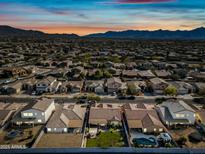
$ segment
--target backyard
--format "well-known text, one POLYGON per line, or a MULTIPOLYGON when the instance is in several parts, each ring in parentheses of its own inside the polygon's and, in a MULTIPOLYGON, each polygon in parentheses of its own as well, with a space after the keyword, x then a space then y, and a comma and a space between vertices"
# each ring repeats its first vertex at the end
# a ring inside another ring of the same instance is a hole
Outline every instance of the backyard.
POLYGON ((170 132, 172 136, 175 141, 178 141, 181 137, 186 138, 185 145, 184 143, 183 147, 194 148, 204 148, 205 146, 205 141, 197 142, 192 142, 190 141, 188 136, 190 136, 188 135, 194 132, 198 132, 196 128, 194 127, 189 127, 187 128, 183 128, 175 130, 169 130, 169 132, 170 132))
POLYGON ((36 147, 39 148, 58 148, 75 147, 81 147, 82 141, 82 134, 76 134, 70 133, 68 134, 44 134, 41 138, 36 147))
POLYGON ((119 131, 108 131, 106 132, 101 132, 95 137, 97 138, 89 139, 87 141, 87 147, 100 147, 104 148, 109 147, 124 147, 125 145, 124 138, 121 132, 119 131))
POLYGON ((34 141, 34 140, 37 136, 42 127, 43 126, 35 126, 33 127, 29 127, 22 129, 24 128, 10 128, 5 130, 0 133, 0 144, 3 145, 22 145, 27 147, 31 147, 34 141))

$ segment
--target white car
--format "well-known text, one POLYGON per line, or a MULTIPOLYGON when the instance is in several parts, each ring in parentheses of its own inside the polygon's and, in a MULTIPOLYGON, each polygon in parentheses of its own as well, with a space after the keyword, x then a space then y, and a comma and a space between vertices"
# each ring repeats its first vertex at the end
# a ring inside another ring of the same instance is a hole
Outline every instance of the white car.
POLYGON ((158 139, 161 139, 165 142, 170 142, 172 140, 171 136, 167 133, 160 133, 160 136, 159 134, 158 139))

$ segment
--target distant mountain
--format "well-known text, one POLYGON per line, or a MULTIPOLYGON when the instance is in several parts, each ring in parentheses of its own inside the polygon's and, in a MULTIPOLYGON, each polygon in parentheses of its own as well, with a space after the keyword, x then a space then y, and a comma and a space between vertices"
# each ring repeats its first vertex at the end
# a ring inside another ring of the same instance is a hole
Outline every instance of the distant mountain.
POLYGON ((123 38, 140 39, 205 39, 205 28, 203 27, 200 28, 195 29, 188 31, 179 31, 181 30, 173 31, 165 30, 147 31, 134 30, 120 31, 109 31, 105 33, 104 33, 91 34, 84 37, 101 38, 123 38))
POLYGON ((68 38, 75 38, 79 37, 78 35, 74 34, 50 34, 44 33, 40 31, 29 30, 25 30, 12 27, 4 25, 0 25, 0 38, 1 36, 14 37, 14 36, 21 37, 51 37, 68 38))
MULTIPOLYGON (((144 31, 137 30, 117 31, 109 31, 105 33, 100 33, 87 35, 82 37, 89 38, 117 38, 144 39, 205 39, 205 28, 201 26, 201 28, 194 29, 189 31, 183 31, 179 30, 175 31, 164 30, 148 31, 144 30, 144 31)), ((49 34, 39 31, 29 30, 25 30, 12 27, 8 26, 0 25, 0 37, 3 36, 15 37, 13 36, 22 37, 45 37, 64 38, 77 38, 81 36, 79 36, 75 34, 49 34)))

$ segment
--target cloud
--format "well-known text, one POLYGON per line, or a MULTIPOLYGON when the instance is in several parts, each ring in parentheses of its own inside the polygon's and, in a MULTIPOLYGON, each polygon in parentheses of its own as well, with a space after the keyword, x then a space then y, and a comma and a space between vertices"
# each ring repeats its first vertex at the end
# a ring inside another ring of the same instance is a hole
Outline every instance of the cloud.
POLYGON ((162 3, 169 2, 173 2, 176 0, 117 0, 116 4, 140 4, 155 3, 162 3))

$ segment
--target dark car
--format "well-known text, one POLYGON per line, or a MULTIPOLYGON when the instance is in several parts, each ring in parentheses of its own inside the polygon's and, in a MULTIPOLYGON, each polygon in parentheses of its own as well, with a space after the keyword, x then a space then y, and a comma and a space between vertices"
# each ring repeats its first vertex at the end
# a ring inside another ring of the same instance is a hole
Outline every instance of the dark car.
POLYGON ((135 100, 135 96, 128 96, 127 99, 130 100, 135 100))
POLYGON ((122 100, 127 98, 125 97, 127 96, 118 96, 118 99, 122 100))
POLYGON ((85 104, 87 102, 84 100, 80 100, 75 103, 77 104, 85 104))

